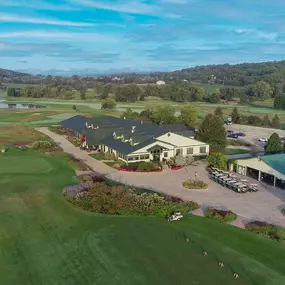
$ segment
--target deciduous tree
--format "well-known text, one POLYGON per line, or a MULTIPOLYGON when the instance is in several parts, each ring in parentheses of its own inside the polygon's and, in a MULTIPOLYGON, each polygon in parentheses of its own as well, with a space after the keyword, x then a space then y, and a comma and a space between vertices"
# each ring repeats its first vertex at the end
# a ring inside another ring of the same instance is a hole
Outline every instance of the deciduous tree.
POLYGON ((103 100, 101 105, 101 109, 115 109, 116 107, 116 101, 114 99, 108 98, 104 100, 103 100))
POLYGON ((197 115, 197 111, 195 107, 196 106, 191 105, 187 105, 183 107, 180 112, 179 120, 183 123, 189 126, 194 127, 196 126, 197 115))
POLYGON ((276 129, 280 129, 280 120, 277 114, 273 117, 272 122, 272 127, 276 129))
POLYGON ((208 157, 208 166, 210 167, 214 167, 222 170, 226 170, 227 168, 227 158, 225 154, 216 152, 218 153, 211 153, 208 157))
POLYGON ((224 124, 220 118, 221 117, 212 114, 208 114, 204 119, 200 127, 197 135, 197 139, 207 143, 209 143, 209 144, 211 148, 223 150, 226 146, 227 144, 226 131, 224 125, 224 124))

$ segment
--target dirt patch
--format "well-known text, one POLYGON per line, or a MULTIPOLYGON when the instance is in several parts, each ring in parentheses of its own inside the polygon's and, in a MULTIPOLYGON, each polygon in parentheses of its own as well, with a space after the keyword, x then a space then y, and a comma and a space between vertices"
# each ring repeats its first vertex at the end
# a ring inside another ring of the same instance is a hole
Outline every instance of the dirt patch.
POLYGON ((42 114, 40 113, 35 113, 31 114, 31 116, 38 116, 42 114))

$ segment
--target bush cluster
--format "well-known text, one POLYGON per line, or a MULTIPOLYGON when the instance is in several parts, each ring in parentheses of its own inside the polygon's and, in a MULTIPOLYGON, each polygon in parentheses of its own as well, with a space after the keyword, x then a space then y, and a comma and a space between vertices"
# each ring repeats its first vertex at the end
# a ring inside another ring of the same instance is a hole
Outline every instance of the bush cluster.
POLYGON ((134 163, 130 163, 127 165, 123 165, 115 168, 120 168, 121 170, 143 172, 149 172, 162 169, 160 168, 162 167, 158 164, 153 162, 132 162, 134 163))
POLYGON ((256 234, 264 236, 274 240, 280 241, 281 240, 285 240, 285 228, 280 227, 275 225, 264 222, 258 221, 254 221, 249 223, 245 226, 248 231, 256 233, 256 234))
POLYGON ((222 210, 210 208, 206 211, 205 216, 205 217, 210 219, 217 220, 221 222, 226 223, 233 221, 237 218, 237 215, 233 212, 229 210, 230 211, 224 210, 222 210))
POLYGON ((191 180, 188 180, 182 183, 183 187, 190 189, 197 189, 204 190, 208 188, 208 185, 204 182, 199 180, 195 181, 191 180))
POLYGON ((37 141, 33 143, 32 146, 33 149, 42 150, 51 150, 55 149, 56 145, 54 142, 44 141, 37 141))
POLYGON ((167 198, 154 192, 149 191, 138 194, 131 190, 131 188, 118 183, 109 183, 106 181, 104 182, 95 183, 90 185, 90 182, 81 183, 77 186, 71 186, 64 188, 64 194, 72 203, 81 208, 88 211, 106 214, 119 215, 139 215, 144 216, 148 215, 165 216, 174 211, 185 213, 199 208, 198 204, 194 202, 185 202, 181 199, 167 198))

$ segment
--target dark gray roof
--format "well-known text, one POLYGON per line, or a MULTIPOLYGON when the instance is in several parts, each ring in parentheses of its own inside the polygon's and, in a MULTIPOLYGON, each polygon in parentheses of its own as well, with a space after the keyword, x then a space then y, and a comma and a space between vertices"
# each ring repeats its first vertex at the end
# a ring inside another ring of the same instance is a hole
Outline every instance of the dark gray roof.
POLYGON ((170 131, 189 137, 194 136, 194 132, 186 126, 181 124, 165 125, 159 126, 148 122, 144 122, 136 120, 127 120, 110 116, 106 116, 102 118, 96 119, 86 117, 78 115, 60 122, 60 125, 79 133, 85 132, 88 145, 97 145, 102 143, 109 147, 118 151, 124 154, 127 154, 139 149, 155 141, 155 138, 160 136, 170 131), (118 137, 119 136, 123 135, 125 139, 131 139, 135 145, 131 145, 130 142, 123 142, 119 139, 113 137, 114 131, 118 137), (95 128, 86 128, 86 121, 90 127, 91 124, 95 128))

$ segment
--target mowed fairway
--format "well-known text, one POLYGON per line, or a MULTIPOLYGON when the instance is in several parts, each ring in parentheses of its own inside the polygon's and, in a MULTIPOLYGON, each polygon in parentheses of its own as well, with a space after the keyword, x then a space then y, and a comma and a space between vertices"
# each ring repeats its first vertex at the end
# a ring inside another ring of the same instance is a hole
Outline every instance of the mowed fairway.
POLYGON ((74 172, 61 156, 47 156, 30 149, 24 151, 10 149, 3 157, 0 153, 1 170, 7 157, 15 164, 19 158, 17 169, 24 168, 19 172, 9 166, 6 171, 1 173, 0 188, 0 284, 11 285, 17 284, 26 285, 68 285, 153 284, 215 284, 256 284, 260 285, 264 284, 285 285, 284 243, 274 242, 231 226, 219 224, 202 218, 190 216, 181 221, 171 224, 160 218, 148 217, 126 217, 98 215, 78 210, 63 199, 61 192, 64 186, 76 182, 74 172), (53 167, 48 172, 39 172, 43 167, 43 160, 53 167), (238 272, 240 276, 239 280, 232 279, 233 272, 238 272), (224 262, 225 268, 218 268, 218 261, 224 262), (185 236, 189 237, 192 243, 185 243, 185 236), (207 258, 202 255, 203 249, 208 251, 207 258), (27 163, 23 165, 23 156, 27 163), (32 160, 32 166, 28 164, 32 160))

